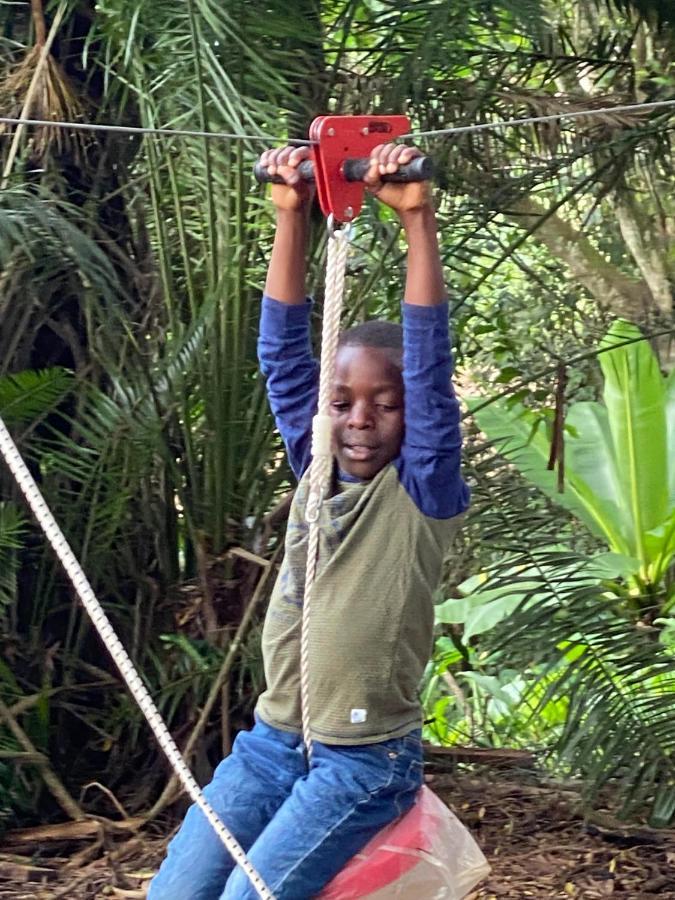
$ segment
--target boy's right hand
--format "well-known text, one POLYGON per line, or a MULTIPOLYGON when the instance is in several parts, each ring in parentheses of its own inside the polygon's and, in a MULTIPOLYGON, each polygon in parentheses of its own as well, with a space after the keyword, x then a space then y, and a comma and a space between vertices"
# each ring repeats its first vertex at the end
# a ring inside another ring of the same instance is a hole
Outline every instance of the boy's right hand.
POLYGON ((308 207, 314 196, 314 186, 306 182, 298 175, 297 168, 301 162, 310 158, 311 152, 309 147, 305 146, 298 147, 287 146, 264 151, 260 158, 260 164, 267 169, 270 175, 279 175, 284 179, 285 184, 272 184, 271 198, 277 210, 299 211, 308 207))

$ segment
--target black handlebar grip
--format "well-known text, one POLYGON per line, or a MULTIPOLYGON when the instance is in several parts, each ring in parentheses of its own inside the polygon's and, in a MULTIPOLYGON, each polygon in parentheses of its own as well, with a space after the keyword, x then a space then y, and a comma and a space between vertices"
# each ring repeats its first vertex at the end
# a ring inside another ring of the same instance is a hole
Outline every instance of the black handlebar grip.
MULTIPOLYGON (((264 183, 285 184, 284 180, 280 175, 276 174, 272 176, 268 173, 267 168, 257 162, 254 167, 254 176, 258 182, 264 183)), ((296 169, 302 180, 309 182, 314 182, 314 168, 312 160, 303 160, 296 169)))
MULTIPOLYGON (((434 174, 433 160, 429 157, 423 156, 414 159, 410 162, 399 167, 398 171, 392 174, 385 174, 381 176, 381 182, 398 183, 415 182, 431 180, 434 174)), ((349 182, 363 181, 370 165, 370 158, 346 159, 342 167, 345 180, 349 182)))
MULTIPOLYGON (((424 156, 415 158, 409 163, 401 166, 396 173, 382 175, 382 182, 398 183, 413 182, 431 180, 434 175, 433 159, 424 156)), ((345 180, 349 182, 362 182, 371 162, 369 158, 346 159, 343 165, 343 172, 345 180)), ((278 175, 270 176, 266 168, 258 162, 254 168, 254 176, 260 183, 270 183, 283 184, 284 180, 278 175)), ((297 171, 302 179, 308 182, 314 182, 314 168, 311 160, 304 160, 298 167, 297 171)))

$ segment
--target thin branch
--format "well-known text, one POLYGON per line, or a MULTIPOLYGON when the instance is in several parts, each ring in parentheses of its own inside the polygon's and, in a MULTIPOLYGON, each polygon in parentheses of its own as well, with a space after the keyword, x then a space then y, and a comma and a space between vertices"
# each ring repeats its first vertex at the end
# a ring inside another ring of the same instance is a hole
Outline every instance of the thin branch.
POLYGON ((526 379, 512 383, 501 391, 475 406, 471 410, 462 414, 463 419, 467 418, 502 398, 520 390, 530 382, 539 380, 557 371, 561 363, 568 367, 572 366, 579 362, 593 358, 615 349, 645 340, 649 340, 666 335, 671 335, 675 333, 675 328, 671 327, 646 334, 638 338, 627 339, 602 348, 598 348, 564 359, 559 357, 556 363, 537 372, 528 375, 526 379))
POLYGON ((53 796, 67 815, 77 821, 85 819, 85 814, 67 790, 52 768, 46 757, 39 753, 2 699, 0 699, 0 721, 5 721, 9 729, 25 753, 29 754, 40 768, 42 777, 53 796))
MULTIPOLYGON (((216 677, 196 723, 182 752, 184 759, 188 761, 204 731, 211 713, 221 694, 221 689, 228 679, 240 648, 257 611, 283 545, 279 543, 270 561, 260 559, 258 562, 266 564, 252 597, 248 604, 219 671, 216 677)), ((159 798, 147 815, 147 820, 151 822, 168 805, 175 799, 179 779, 173 774, 159 798)))

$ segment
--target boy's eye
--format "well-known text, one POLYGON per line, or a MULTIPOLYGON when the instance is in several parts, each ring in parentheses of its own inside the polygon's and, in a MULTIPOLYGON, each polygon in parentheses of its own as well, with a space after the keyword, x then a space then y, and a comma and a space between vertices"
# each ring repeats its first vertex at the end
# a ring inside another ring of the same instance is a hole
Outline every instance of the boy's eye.
POLYGON ((399 407, 395 404, 389 404, 379 403, 378 408, 384 411, 396 411, 399 407))
POLYGON ((343 411, 347 409, 349 405, 346 401, 334 401, 330 404, 332 408, 338 411, 343 411))

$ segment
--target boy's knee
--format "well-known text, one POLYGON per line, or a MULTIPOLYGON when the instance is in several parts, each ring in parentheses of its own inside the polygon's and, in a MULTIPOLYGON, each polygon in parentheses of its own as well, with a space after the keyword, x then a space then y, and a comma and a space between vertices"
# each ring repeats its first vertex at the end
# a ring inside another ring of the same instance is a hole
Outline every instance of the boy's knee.
POLYGON ((258 900, 259 894, 252 885, 248 877, 240 866, 236 866, 230 875, 228 879, 224 890, 220 896, 219 900, 258 900))
POLYGON ((203 874, 196 872, 194 865, 185 865, 179 872, 174 868, 167 871, 165 863, 152 881, 149 890, 146 900, 203 900, 218 900, 226 875, 217 876, 213 873, 203 874))

